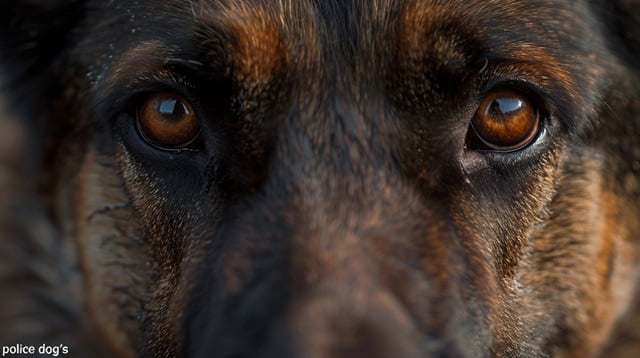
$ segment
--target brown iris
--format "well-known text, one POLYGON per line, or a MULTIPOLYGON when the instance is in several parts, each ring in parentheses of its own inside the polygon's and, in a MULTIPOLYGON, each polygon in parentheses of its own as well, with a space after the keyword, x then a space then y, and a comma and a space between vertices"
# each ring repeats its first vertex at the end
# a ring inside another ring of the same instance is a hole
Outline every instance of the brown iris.
POLYGON ((190 104, 180 96, 174 93, 166 92, 149 95, 137 109, 137 124, 141 134, 147 142, 162 148, 173 149, 184 148, 193 142, 198 136, 200 132, 200 126, 199 121, 190 104))
POLYGON ((501 151, 510 151, 522 148, 531 142, 538 131, 539 123, 539 115, 537 110, 531 102, 525 96, 518 92, 510 90, 502 90, 492 92, 486 96, 476 111, 471 123, 471 127, 480 141, 487 148, 471 148, 475 149, 487 149, 501 151))

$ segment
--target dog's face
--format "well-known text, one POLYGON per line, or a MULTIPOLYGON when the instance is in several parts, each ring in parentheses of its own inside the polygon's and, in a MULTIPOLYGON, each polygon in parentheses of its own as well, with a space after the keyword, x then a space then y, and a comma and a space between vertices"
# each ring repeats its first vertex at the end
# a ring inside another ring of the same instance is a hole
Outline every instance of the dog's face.
MULTIPOLYGON (((84 309, 75 319, 89 321, 91 335, 116 355, 223 357, 497 357, 590 356, 611 345, 617 322, 633 301, 639 266, 640 164, 640 103, 637 2, 522 0, 486 1, 323 1, 178 0, 87 1, 56 4, 34 1, 17 2, 3 21, 3 47, 13 51, 3 62, 9 85, 5 96, 18 105, 6 106, 49 134, 42 140, 42 186, 60 234, 71 242, 82 284, 66 298, 84 309)), ((66 339, 80 336, 70 328, 66 339)))

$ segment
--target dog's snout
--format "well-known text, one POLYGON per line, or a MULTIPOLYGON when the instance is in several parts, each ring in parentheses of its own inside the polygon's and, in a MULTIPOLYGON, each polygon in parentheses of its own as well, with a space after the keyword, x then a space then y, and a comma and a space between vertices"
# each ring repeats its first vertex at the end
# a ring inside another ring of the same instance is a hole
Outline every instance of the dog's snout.
MULTIPOLYGON (((296 206, 296 200, 270 207, 256 201, 246 215, 226 225, 214 240, 221 242, 216 255, 208 257, 210 271, 191 297, 203 298, 189 306, 206 308, 194 313, 188 321, 189 355, 206 357, 212 352, 241 356, 315 358, 343 357, 400 358, 425 357, 467 357, 465 335, 459 333, 458 327, 481 325, 475 313, 466 310, 464 300, 474 289, 452 283, 462 270, 449 264, 461 260, 460 253, 452 243, 457 239, 440 213, 420 208, 410 189, 398 186, 387 190, 388 201, 376 199, 357 208, 347 207, 330 197, 302 209, 296 206), (407 227, 400 216, 408 212, 417 215, 419 211, 423 220, 420 225, 407 227), (394 241, 396 232, 405 232, 411 240, 394 241), (403 211, 396 210, 392 203, 403 203, 403 211), (403 253, 403 261, 396 258, 398 253, 403 253), (335 209, 328 210, 320 202, 335 209)), ((264 201, 275 202, 267 197, 264 201)))
POLYGON ((299 301, 288 315, 287 319, 293 351, 297 357, 314 358, 337 357, 369 357, 374 358, 391 357, 406 358, 421 357, 418 332, 408 313, 397 300, 387 292, 381 291, 368 292, 364 291, 358 292, 352 286, 350 294, 346 288, 344 293, 318 295, 299 301))

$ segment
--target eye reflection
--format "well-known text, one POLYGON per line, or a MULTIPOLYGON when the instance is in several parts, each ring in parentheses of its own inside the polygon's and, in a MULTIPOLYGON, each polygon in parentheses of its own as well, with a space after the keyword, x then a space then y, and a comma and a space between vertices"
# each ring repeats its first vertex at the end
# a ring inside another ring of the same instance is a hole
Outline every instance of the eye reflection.
POLYGON ((137 109, 137 123, 138 129, 142 137, 149 143, 162 148, 171 149, 184 148, 194 141, 198 136, 200 132, 200 123, 191 106, 187 101, 177 94, 168 92, 163 92, 150 95, 144 101, 137 109))

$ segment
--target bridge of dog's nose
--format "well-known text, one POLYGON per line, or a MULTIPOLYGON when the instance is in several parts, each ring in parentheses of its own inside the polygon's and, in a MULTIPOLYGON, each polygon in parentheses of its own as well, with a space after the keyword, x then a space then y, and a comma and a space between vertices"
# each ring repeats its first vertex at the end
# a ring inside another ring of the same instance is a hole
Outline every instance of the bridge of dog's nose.
POLYGON ((381 358, 385 357, 404 358, 420 357, 420 336, 409 315, 399 302, 388 293, 381 291, 350 293, 348 286, 343 293, 320 295, 301 300, 288 312, 287 323, 293 355, 302 358, 341 358, 354 357, 381 358))
MULTIPOLYGON (((369 236, 356 230, 346 231, 296 234, 295 230, 270 231, 271 235, 248 228, 247 221, 256 222, 256 216, 248 215, 223 232, 229 243, 226 247, 220 247, 210 259, 210 270, 194 291, 189 306, 194 309, 187 318, 187 356, 199 357, 328 358, 365 357, 369 358, 468 357, 473 342, 467 341, 460 327, 477 327, 479 332, 483 325, 473 313, 468 311, 463 301, 471 292, 445 278, 458 275, 447 263, 460 259, 441 240, 429 239, 428 229, 419 238, 427 248, 420 249, 407 241, 389 243, 390 234, 381 228, 369 236), (394 249, 412 253, 415 257, 402 261, 391 258, 394 249), (419 270, 423 265, 429 269, 419 270)), ((288 225, 278 219, 273 225, 285 229, 288 225)), ((277 219, 284 215, 271 215, 277 219)))
MULTIPOLYGON (((210 240, 214 243, 205 259, 209 268, 195 267, 204 277, 192 294, 194 311, 187 319, 186 347, 190 356, 203 357, 360 358, 466 357, 465 343, 455 331, 460 325, 481 324, 464 308, 463 300, 474 294, 471 287, 456 285, 467 265, 450 219, 434 198, 423 196, 386 148, 393 129, 379 105, 354 105, 349 96, 328 96, 327 105, 292 117, 286 121, 287 128, 274 144, 269 160, 269 169, 257 189, 240 204, 229 208, 223 225, 210 240), (461 308, 452 314, 447 313, 454 307, 461 308), (362 107, 370 108, 362 114, 362 107)), ((432 171, 440 176, 437 165, 432 171)))

